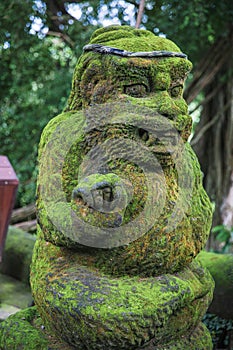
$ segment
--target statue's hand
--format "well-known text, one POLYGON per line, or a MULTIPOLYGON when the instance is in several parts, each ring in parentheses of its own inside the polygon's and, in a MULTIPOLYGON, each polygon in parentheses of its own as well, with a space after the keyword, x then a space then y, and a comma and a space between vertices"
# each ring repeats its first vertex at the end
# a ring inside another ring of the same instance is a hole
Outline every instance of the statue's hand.
POLYGON ((94 216, 96 211, 103 214, 102 218, 106 217, 109 222, 111 216, 114 221, 113 225, 118 226, 123 222, 124 212, 130 199, 130 192, 131 186, 127 185, 120 177, 112 173, 104 174, 93 174, 86 177, 80 181, 77 187, 73 189, 72 196, 72 200, 76 202, 79 205, 83 205, 91 209, 94 216))

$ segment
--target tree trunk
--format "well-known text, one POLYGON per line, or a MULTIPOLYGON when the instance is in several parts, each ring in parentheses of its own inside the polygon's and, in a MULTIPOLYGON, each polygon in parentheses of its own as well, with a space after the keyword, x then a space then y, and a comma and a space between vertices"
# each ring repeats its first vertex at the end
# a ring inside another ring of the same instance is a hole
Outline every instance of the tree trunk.
POLYGON ((10 221, 11 226, 13 224, 15 224, 24 221, 28 221, 36 218, 36 213, 35 202, 24 207, 13 210, 10 221))
POLYGON ((26 221, 18 223, 13 225, 13 227, 20 229, 27 232, 32 233, 36 232, 37 224, 37 220, 29 220, 31 221, 26 221))
POLYGON ((208 103, 204 104, 200 123, 198 127, 197 134, 209 123, 213 122, 212 124, 199 140, 200 141, 195 143, 195 137, 193 144, 194 149, 198 156, 204 175, 204 186, 211 199, 215 204, 215 212, 213 222, 214 226, 222 223, 221 212, 221 208, 224 200, 227 196, 229 191, 231 174, 233 169, 232 165, 233 157, 233 78, 228 76, 226 65, 218 74, 213 82, 208 85, 205 90, 205 95, 209 94, 215 89, 217 83, 218 92, 212 97, 208 103), (221 78, 225 80, 221 87, 220 86, 221 78))
POLYGON ((211 199, 215 204, 215 209, 213 221, 213 226, 222 223, 222 205, 230 190, 230 181, 233 170, 233 62, 232 58, 233 36, 233 32, 231 27, 228 37, 218 39, 218 40, 207 53, 195 71, 193 80, 186 92, 188 102, 191 102, 201 91, 204 95, 202 106, 201 119, 195 131, 195 135, 191 143, 199 159, 204 176, 203 181, 206 190, 211 199))

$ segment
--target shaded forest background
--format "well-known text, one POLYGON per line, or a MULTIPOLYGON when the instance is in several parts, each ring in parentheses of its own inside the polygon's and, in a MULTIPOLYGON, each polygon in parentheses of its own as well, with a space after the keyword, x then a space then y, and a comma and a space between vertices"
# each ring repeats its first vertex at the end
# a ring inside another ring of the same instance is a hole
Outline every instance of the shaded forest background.
MULTIPOLYGON (((21 207, 35 201, 35 188, 37 172, 37 149, 41 131, 51 118, 60 113, 64 107, 71 88, 72 75, 76 62, 82 51, 82 47, 87 43, 93 31, 99 27, 111 24, 120 24, 135 25, 140 1, 135 0, 125 1, 101 1, 23 0, 1 0, 0 5, 0 129, 0 154, 7 155, 16 171, 20 182, 16 206, 21 207)), ((195 66, 188 79, 185 94, 194 123, 194 134, 191 142, 199 158, 204 175, 203 181, 215 209, 213 226, 226 227, 224 242, 231 240, 231 228, 233 224, 233 215, 232 202, 227 200, 232 185, 233 159, 233 2, 229 0, 195 0, 149 1, 145 1, 145 8, 140 27, 171 39, 187 54, 195 66)))

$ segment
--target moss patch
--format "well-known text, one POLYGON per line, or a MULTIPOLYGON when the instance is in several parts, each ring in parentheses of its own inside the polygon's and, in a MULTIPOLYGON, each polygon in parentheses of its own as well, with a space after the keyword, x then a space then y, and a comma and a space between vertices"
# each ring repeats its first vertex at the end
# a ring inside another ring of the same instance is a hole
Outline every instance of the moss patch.
POLYGON ((215 286, 213 302, 210 304, 209 312, 213 313, 223 318, 233 319, 233 308, 232 304, 233 286, 233 256, 230 254, 220 254, 203 251, 198 255, 197 260, 199 261, 208 269, 212 276, 215 282, 215 286))
MULTIPOLYGON (((87 52, 83 54, 79 60, 75 70, 72 89, 68 104, 66 110, 78 110, 81 106, 85 107, 91 103, 104 103, 110 98, 119 99, 121 93, 124 93, 125 88, 131 85, 140 84, 144 85, 148 93, 154 91, 174 89, 174 87, 182 87, 183 82, 192 65, 190 61, 176 58, 162 59, 131 59, 122 58, 110 55, 105 55, 87 52)), ((167 39, 158 37, 146 30, 139 30, 126 26, 119 27, 111 26, 95 32, 90 42, 106 45, 135 52, 140 51, 166 50, 171 51, 180 52, 180 49, 171 41, 167 39)))
POLYGON ((36 237, 21 230, 11 227, 10 226, 7 235, 6 242, 3 254, 3 259, 0 265, 0 273, 6 274, 19 280, 25 283, 29 283, 30 264, 31 262, 33 248, 35 243, 36 237))
POLYGON ((152 338, 156 339, 157 344, 182 334, 200 320, 212 297, 212 280, 207 272, 195 263, 183 271, 174 275, 165 275, 155 278, 143 279, 137 276, 116 278, 108 276, 93 268, 91 261, 84 263, 84 256, 42 241, 38 241, 32 267, 31 281, 35 299, 42 317, 48 324, 52 331, 72 345, 82 343, 86 345, 88 349, 100 349, 106 347, 111 348, 112 343, 120 349, 133 349, 137 346, 141 346, 152 338))
MULTIPOLYGON (((163 146, 156 144, 151 146, 161 153, 160 158, 166 183, 167 195, 163 211, 158 219, 149 231, 142 235, 138 232, 140 238, 126 246, 105 250, 100 249, 90 253, 95 255, 96 266, 105 272, 119 275, 124 274, 147 276, 153 276, 169 272, 174 272, 184 267, 203 249, 210 229, 212 213, 210 202, 202 186, 200 168, 195 155, 189 144, 186 144, 183 154, 184 158, 173 156, 177 164, 164 153, 163 146), (169 221, 174 212, 178 200, 180 201, 178 210, 186 209, 175 229, 166 232, 169 221), (190 187, 179 189, 179 182, 183 178, 193 178, 193 190, 190 197, 190 187), (176 166, 181 169, 178 174, 176 166)), ((59 181, 64 183, 60 190, 64 192, 65 200, 61 201, 59 192, 56 185, 52 186, 52 179, 57 174, 48 177, 47 187, 53 194, 54 202, 51 207, 53 223, 50 219, 43 201, 38 191, 38 219, 44 238, 52 243, 62 245, 76 249, 82 248, 79 243, 83 235, 88 235, 88 232, 79 231, 78 226, 73 236, 65 233, 70 232, 72 224, 72 215, 71 208, 75 209, 75 203, 71 202, 72 193, 79 184, 77 169, 80 161, 85 153, 99 142, 103 145, 104 139, 110 139, 115 136, 124 137, 141 142, 133 129, 122 128, 116 124, 113 129, 108 127, 102 132, 95 131, 87 135, 87 141, 80 146, 79 141, 75 143, 69 151, 64 163, 62 177, 59 181), (63 217, 63 231, 57 229, 55 225, 60 217, 63 217)), ((148 191, 146 177, 138 166, 126 160, 117 159, 113 162, 105 163, 109 173, 105 175, 101 174, 91 175, 98 182, 98 177, 104 177, 113 173, 133 184, 133 197, 126 209, 124 214, 123 225, 132 220, 136 219, 143 209, 147 200, 148 191)), ((82 202, 75 212, 82 221, 99 226, 104 226, 110 221, 115 221, 115 213, 112 218, 108 214, 100 213, 82 202)), ((57 162, 57 152, 52 161, 57 162)), ((132 234, 137 235, 137 226, 132 234)), ((141 161, 148 161, 144 158, 142 154, 141 161)), ((139 160, 140 154, 137 150, 137 156, 139 160)), ((150 152, 147 157, 152 157, 150 152)), ((125 229, 125 235, 127 235, 127 229, 125 229)), ((41 181, 39 176, 39 187, 41 181)), ((41 176, 45 174, 41 171, 41 176)))
POLYGON ((0 274, 0 305, 1 307, 1 302, 19 308, 24 308, 28 306, 32 301, 31 291, 29 286, 9 276, 2 274, 0 274))
POLYGON ((20 349, 25 350, 48 350, 48 344, 42 333, 33 327, 32 324, 33 320, 36 316, 37 312, 35 308, 28 308, 14 315, 9 317, 5 322, 0 323, 0 350, 18 350, 20 349))

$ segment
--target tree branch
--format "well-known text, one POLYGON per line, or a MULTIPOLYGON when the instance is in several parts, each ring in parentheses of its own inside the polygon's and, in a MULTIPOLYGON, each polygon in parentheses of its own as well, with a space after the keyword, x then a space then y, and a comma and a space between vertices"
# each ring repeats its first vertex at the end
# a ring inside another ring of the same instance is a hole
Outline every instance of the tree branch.
POLYGON ((136 23, 135 28, 139 29, 137 28, 139 28, 141 23, 144 10, 145 6, 145 0, 141 0, 139 6, 139 7, 136 23))
POLYGON ((228 108, 231 105, 232 101, 230 101, 221 109, 222 110, 213 117, 208 123, 203 126, 203 127, 198 133, 191 141, 191 145, 193 146, 197 144, 209 128, 216 123, 221 116, 221 113, 224 113, 228 108))
POLYGON ((187 88, 184 95, 187 102, 189 103, 194 100, 196 96, 212 82, 217 74, 231 58, 232 54, 233 34, 230 29, 228 37, 221 37, 217 40, 203 57, 203 58, 198 65, 195 70, 194 75, 192 81, 187 88))
POLYGON ((74 47, 75 43, 72 41, 68 35, 64 33, 51 31, 49 30, 47 33, 47 35, 55 36, 60 38, 64 41, 68 43, 71 47, 74 47))
POLYGON ((67 25, 69 19, 76 20, 67 10, 67 4, 72 3, 78 3, 82 2, 80 1, 71 0, 73 1, 59 0, 45 0, 46 6, 47 6, 48 20, 49 24, 48 22, 49 29, 53 32, 60 32, 60 24, 67 25))

